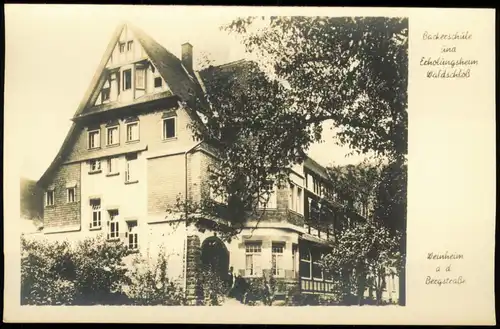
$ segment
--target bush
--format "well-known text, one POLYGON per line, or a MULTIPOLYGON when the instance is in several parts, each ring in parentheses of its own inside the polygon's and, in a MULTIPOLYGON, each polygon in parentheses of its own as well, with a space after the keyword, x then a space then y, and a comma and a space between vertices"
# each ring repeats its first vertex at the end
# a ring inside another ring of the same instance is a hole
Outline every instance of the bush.
POLYGON ((86 239, 73 247, 67 242, 53 242, 30 240, 22 237, 21 242, 22 253, 21 268, 21 303, 35 305, 80 305, 103 304, 122 304, 127 303, 127 298, 123 295, 122 287, 129 282, 122 259, 128 254, 126 247, 121 243, 107 241, 101 237, 86 239))
POLYGON ((170 281, 167 275, 167 262, 165 254, 162 250, 158 256, 157 262, 152 264, 144 259, 137 257, 134 259, 133 268, 130 274, 131 281, 127 293, 134 305, 185 305, 186 301, 183 291, 170 281))
POLYGON ((50 244, 46 242, 32 241, 26 239, 22 236, 21 241, 21 305, 63 305, 72 304, 76 295, 76 291, 74 283, 68 275, 66 269, 68 266, 67 260, 70 252, 69 246, 67 242, 50 244))
POLYGON ((201 289, 201 293, 203 297, 203 304, 209 306, 219 306, 224 302, 225 298, 228 288, 226 282, 224 282, 218 274, 209 267, 200 269, 202 270, 199 273, 199 278, 198 283, 201 289))
POLYGON ((264 277, 260 278, 256 278, 251 281, 249 287, 247 294, 246 301, 249 305, 255 305, 259 303, 266 305, 271 306, 274 301, 277 288, 277 283, 275 278, 271 275, 268 280, 264 277))

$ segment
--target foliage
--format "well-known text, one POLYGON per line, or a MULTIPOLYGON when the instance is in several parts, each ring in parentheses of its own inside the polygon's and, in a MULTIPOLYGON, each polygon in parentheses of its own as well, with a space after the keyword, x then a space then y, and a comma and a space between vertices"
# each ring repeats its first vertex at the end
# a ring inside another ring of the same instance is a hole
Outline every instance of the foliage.
POLYGON ((402 257, 399 248, 399 236, 393 236, 388 229, 379 223, 374 221, 367 221, 348 228, 339 236, 330 254, 328 254, 323 258, 322 263, 323 267, 333 275, 338 286, 337 290, 343 294, 343 300, 353 294, 357 295, 358 303, 361 303, 365 289, 372 282, 366 278, 369 275, 374 277, 372 288, 377 292, 377 301, 381 301, 382 285, 383 279, 389 275, 397 273, 397 269, 401 268, 402 264, 402 257))
POLYGON ((73 246, 66 242, 53 242, 30 240, 23 237, 22 242, 21 283, 21 297, 23 302, 27 304, 45 305, 70 304, 76 305, 125 303, 126 299, 122 293, 121 287, 129 282, 126 274, 126 270, 122 260, 127 254, 127 249, 123 244, 105 241, 102 237, 85 239, 73 246))
POLYGON ((113 302, 113 299, 122 294, 122 287, 130 282, 126 274, 127 269, 122 259, 129 254, 127 247, 121 242, 112 242, 106 241, 104 237, 99 236, 95 238, 87 238, 76 245, 72 259, 74 265, 76 277, 76 286, 78 293, 78 304, 93 304, 105 302, 113 302))
POLYGON ((379 186, 381 179, 382 163, 372 163, 366 160, 356 165, 351 164, 343 166, 338 165, 334 165, 327 167, 327 171, 337 194, 336 199, 342 202, 348 210, 355 211, 365 218, 369 218, 373 216, 374 209, 379 186))
POLYGON ((265 60, 266 66, 279 81, 285 81, 288 86, 286 99, 294 105, 294 117, 299 117, 308 123, 315 124, 330 120, 339 131, 336 136, 341 144, 346 144, 359 153, 373 153, 378 156, 393 159, 402 159, 407 153, 407 95, 408 73, 408 20, 404 18, 364 17, 282 17, 254 17, 238 18, 223 28, 229 31, 238 34, 249 52, 253 52, 265 60))
POLYGON ((202 268, 199 274, 199 285, 200 285, 203 297, 203 303, 208 306, 217 306, 222 305, 225 299, 226 294, 228 290, 227 284, 222 279, 218 273, 209 268, 202 268))
POLYGON ((21 241, 21 304, 36 305, 67 305, 73 303, 76 293, 74 282, 64 276, 65 272, 60 270, 66 268, 66 262, 67 256, 70 252, 68 242, 61 242, 50 244, 33 240, 29 240, 22 236, 21 241))
POLYGON ((246 302, 250 305, 255 305, 256 302, 261 302, 263 305, 270 306, 273 304, 277 290, 277 282, 273 275, 270 275, 268 279, 266 276, 255 278, 250 281, 249 288, 247 292, 246 302))
POLYGON ((134 305, 185 305, 186 301, 183 291, 173 282, 168 278, 167 273, 168 265, 165 253, 162 249, 158 255, 157 261, 153 264, 147 260, 138 256, 134 258, 133 266, 129 275, 131 280, 127 293, 134 305))

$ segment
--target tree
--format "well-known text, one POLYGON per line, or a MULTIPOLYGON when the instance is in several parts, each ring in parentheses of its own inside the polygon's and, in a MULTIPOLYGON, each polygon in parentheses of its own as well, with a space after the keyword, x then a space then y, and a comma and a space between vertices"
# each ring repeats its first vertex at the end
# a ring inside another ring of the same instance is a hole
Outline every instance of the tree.
POLYGON ((338 286, 342 287, 344 299, 353 291, 357 297, 357 304, 362 304, 366 288, 372 288, 376 293, 377 304, 381 304, 382 296, 383 284, 386 277, 392 274, 396 274, 402 259, 399 250, 399 237, 391 234, 387 228, 374 221, 366 221, 366 222, 351 226, 341 233, 333 247, 332 252, 324 257, 322 261, 322 265, 328 272, 332 273, 338 286), (370 276, 374 280, 368 280, 370 276))
MULTIPOLYGON (((385 191, 381 190, 376 215, 402 235, 401 244, 401 254, 406 252, 406 158, 408 149, 407 136, 408 123, 407 108, 408 64, 408 20, 403 18, 365 17, 295 17, 253 17, 239 18, 222 28, 240 36, 247 50, 261 59, 262 66, 268 69, 272 77, 286 85, 286 98, 296 121, 306 124, 316 125, 329 121, 337 131, 336 139, 339 144, 351 147, 355 152, 374 156, 387 162, 389 167, 384 173, 385 191)), ((404 266, 400 282, 401 304, 405 304, 404 266)), ((315 131, 321 135, 321 126, 315 131)), ((294 131, 300 131, 300 126, 294 131)))
POLYGON ((379 163, 373 163, 366 160, 355 165, 351 164, 343 166, 337 165, 328 166, 327 170, 330 179, 335 187, 337 199, 341 201, 349 211, 353 211, 366 218, 372 218, 379 186, 381 179, 381 173, 383 164, 379 163))
POLYGON ((360 153, 373 153, 378 156, 401 160, 407 153, 407 100, 408 66, 408 19, 399 18, 366 17, 272 17, 259 19, 255 17, 239 18, 223 28, 240 36, 248 51, 256 53, 279 81, 285 81, 288 86, 287 97, 294 106, 295 115, 314 125, 330 119, 339 131, 337 137, 340 143, 347 144, 360 153), (255 30, 259 24, 264 26, 255 30))

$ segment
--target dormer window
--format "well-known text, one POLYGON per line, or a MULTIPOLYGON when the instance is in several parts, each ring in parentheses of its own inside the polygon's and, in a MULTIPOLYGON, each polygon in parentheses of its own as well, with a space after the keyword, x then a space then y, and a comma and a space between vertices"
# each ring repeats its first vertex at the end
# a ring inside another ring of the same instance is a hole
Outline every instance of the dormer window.
POLYGON ((141 66, 136 67, 135 76, 136 89, 145 89, 146 79, 145 80, 146 73, 145 68, 141 66))
POLYGON ((109 79, 107 79, 104 84, 102 88, 101 93, 102 102, 104 102, 109 101, 110 97, 110 83, 109 79))
POLYGON ((123 91, 128 90, 132 88, 132 73, 131 69, 129 69, 123 71, 123 91))
POLYGON ((112 127, 107 127, 107 144, 108 146, 117 145, 119 144, 119 126, 114 126, 112 127))
POLYGON ((133 41, 128 41, 127 44, 127 52, 131 52, 133 49, 133 41))
POLYGON ((119 45, 119 49, 120 53, 124 53, 125 51, 125 43, 120 43, 119 45))
POLYGON ((88 148, 91 149, 99 148, 100 146, 100 130, 93 130, 88 132, 88 148))

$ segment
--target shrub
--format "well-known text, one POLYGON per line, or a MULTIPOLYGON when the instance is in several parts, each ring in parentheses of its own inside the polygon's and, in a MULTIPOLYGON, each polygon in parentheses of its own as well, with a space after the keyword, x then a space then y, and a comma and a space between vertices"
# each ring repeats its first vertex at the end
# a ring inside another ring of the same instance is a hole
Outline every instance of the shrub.
POLYGON ((116 242, 109 242, 101 237, 85 239, 73 247, 67 242, 53 242, 30 240, 22 237, 21 242, 22 253, 21 270, 21 304, 52 305, 72 304, 77 305, 104 304, 123 304, 128 302, 122 291, 123 285, 129 283, 125 266, 121 260, 129 253, 123 244, 116 242))
POLYGON ((270 306, 274 302, 275 296, 277 289, 277 283, 275 278, 271 274, 268 280, 266 277, 256 278, 251 281, 249 287, 246 300, 249 305, 254 305, 260 303, 270 306))
POLYGON ((68 243, 64 242, 51 244, 43 241, 31 241, 21 236, 21 305, 57 305, 72 304, 76 296, 76 292, 74 284, 66 269, 70 267, 67 261, 70 251, 68 243))
POLYGON ((131 281, 127 293, 134 305, 185 305, 186 301, 183 291, 167 277, 167 261, 164 251, 160 251, 157 261, 153 264, 143 258, 137 257, 134 259, 133 266, 130 276, 131 281))
POLYGON ((198 283, 201 289, 201 293, 203 297, 203 304, 209 306, 216 306, 220 305, 224 302, 226 293, 228 289, 227 285, 218 274, 209 267, 205 267, 200 270, 198 277, 199 278, 198 283))

